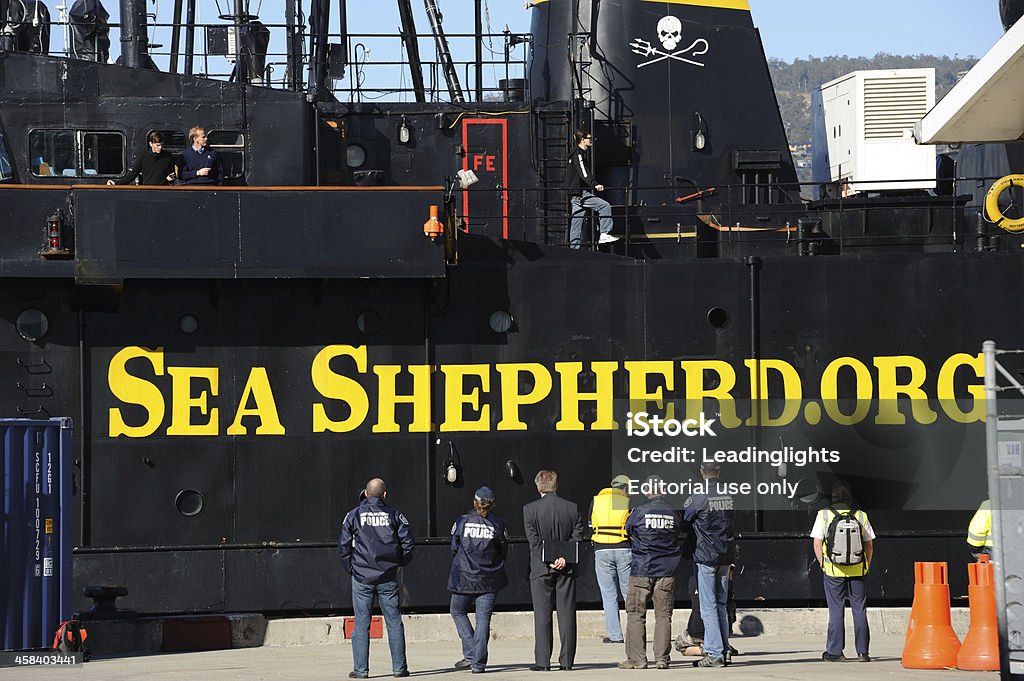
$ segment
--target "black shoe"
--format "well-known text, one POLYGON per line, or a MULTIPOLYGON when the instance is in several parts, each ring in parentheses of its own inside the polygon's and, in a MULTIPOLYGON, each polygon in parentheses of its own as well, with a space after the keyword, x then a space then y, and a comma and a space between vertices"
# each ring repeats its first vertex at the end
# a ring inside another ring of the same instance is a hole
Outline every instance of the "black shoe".
POLYGON ((843 654, 837 655, 831 655, 826 652, 822 653, 822 660, 830 662, 842 662, 847 661, 843 654))
POLYGON ((609 637, 605 637, 602 639, 602 643, 607 644, 623 644, 625 640, 618 640, 610 639, 609 637))
POLYGON ((723 662, 726 667, 731 666, 733 654, 728 647, 723 654, 723 662))
POLYGON ((738 651, 735 647, 730 644, 730 645, 727 646, 727 652, 732 655, 739 655, 738 651))
POLYGON ((870 656, 869 655, 865 653, 866 654, 859 654, 857 658, 857 661, 862 662, 870 662, 871 660, 870 656))
POLYGON ((560 665, 557 670, 564 671, 569 671, 573 670, 573 666, 564 666, 560 665))
POLYGON ((468 669, 472 666, 472 662, 467 658, 463 658, 453 664, 455 670, 461 670, 468 669))
POLYGON ((355 679, 364 679, 368 678, 368 674, 361 674, 353 671, 348 674, 348 678, 355 679))
POLYGON ((485 673, 485 669, 483 668, 472 668, 470 673, 485 673))
POLYGON ((537 672, 542 671, 550 671, 550 668, 547 666, 535 665, 531 665, 528 670, 537 672))
POLYGON ((403 671, 396 672, 392 675, 395 677, 409 677, 410 674, 408 670, 401 670, 403 671))

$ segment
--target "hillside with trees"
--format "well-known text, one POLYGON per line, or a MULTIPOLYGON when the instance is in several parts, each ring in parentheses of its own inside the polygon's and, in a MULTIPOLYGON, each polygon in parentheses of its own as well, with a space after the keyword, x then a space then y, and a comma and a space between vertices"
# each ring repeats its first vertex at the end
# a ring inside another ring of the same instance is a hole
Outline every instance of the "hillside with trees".
POLYGON ((850 72, 861 70, 917 68, 932 67, 936 68, 936 101, 942 98, 957 81, 959 77, 976 63, 977 59, 926 55, 900 56, 880 53, 871 58, 832 57, 797 59, 790 63, 775 58, 768 61, 783 121, 787 131, 788 140, 791 145, 802 145, 811 143, 811 129, 810 112, 811 92, 827 82, 850 72))

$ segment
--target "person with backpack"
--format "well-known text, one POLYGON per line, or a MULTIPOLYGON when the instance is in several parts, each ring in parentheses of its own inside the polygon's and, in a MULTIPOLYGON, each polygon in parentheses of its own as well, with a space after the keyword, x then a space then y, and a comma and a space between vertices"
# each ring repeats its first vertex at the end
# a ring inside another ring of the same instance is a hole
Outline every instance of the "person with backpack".
POLYGON ((846 482, 836 481, 831 490, 832 505, 818 511, 811 533, 814 555, 824 574, 824 589, 829 611, 826 649, 822 656, 823 661, 844 662, 845 632, 844 619, 845 601, 849 599, 853 616, 857 661, 870 662, 869 650, 870 634, 866 611, 866 592, 865 577, 869 570, 873 555, 874 532, 866 513, 856 507, 850 486, 846 482))

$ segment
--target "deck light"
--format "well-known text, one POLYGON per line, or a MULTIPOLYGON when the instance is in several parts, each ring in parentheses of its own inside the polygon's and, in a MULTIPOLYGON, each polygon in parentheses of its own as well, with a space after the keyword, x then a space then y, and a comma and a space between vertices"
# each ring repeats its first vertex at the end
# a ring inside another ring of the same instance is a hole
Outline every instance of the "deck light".
POLYGON ((707 142, 707 127, 700 113, 695 111, 693 117, 693 122, 691 146, 691 151, 702 151, 706 148, 707 142))
POLYGON ((47 218, 48 247, 52 251, 61 251, 61 220, 60 215, 56 213, 47 218))

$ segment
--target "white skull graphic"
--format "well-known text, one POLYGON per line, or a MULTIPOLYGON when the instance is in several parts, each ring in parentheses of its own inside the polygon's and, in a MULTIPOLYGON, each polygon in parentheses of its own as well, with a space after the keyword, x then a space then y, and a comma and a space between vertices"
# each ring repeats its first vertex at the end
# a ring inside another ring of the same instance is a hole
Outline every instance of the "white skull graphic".
POLYGON ((659 22, 657 27, 659 38, 664 48, 669 51, 674 51, 681 40, 681 34, 682 26, 680 20, 673 16, 665 16, 659 22))

